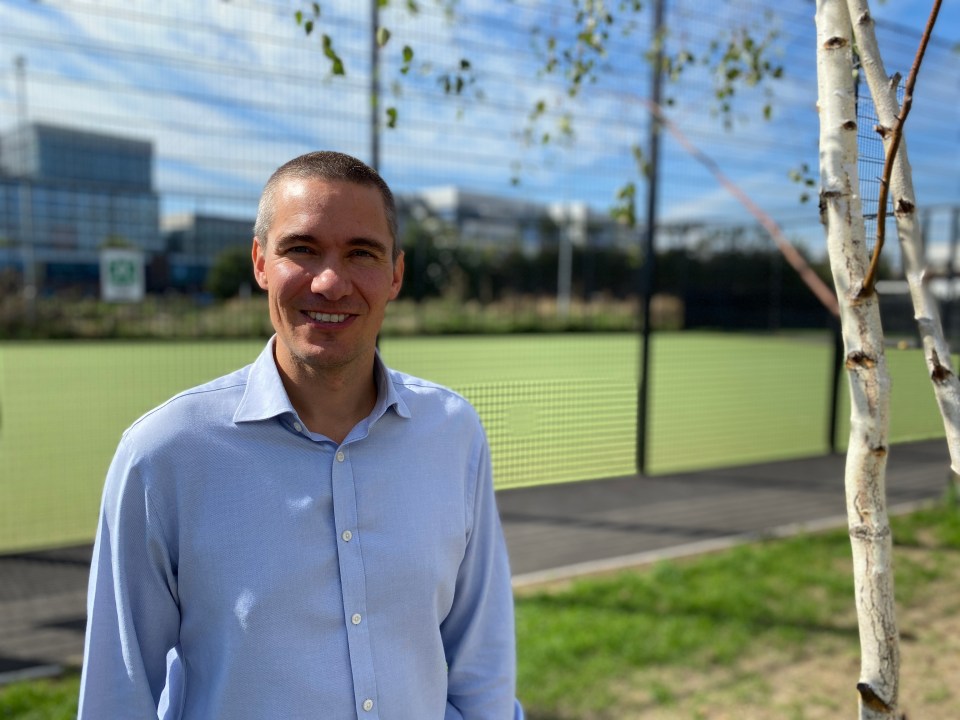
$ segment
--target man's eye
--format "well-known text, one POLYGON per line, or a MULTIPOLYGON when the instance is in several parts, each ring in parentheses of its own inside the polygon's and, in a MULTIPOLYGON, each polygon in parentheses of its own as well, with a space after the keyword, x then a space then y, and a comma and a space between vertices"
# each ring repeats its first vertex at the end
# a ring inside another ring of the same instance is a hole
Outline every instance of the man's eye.
POLYGON ((310 248, 306 246, 292 246, 286 251, 289 253, 305 254, 310 252, 310 248))

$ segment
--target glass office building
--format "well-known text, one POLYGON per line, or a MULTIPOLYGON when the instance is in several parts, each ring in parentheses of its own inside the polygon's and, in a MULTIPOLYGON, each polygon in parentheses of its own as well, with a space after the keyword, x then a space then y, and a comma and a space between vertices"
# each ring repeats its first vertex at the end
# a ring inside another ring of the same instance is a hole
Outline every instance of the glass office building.
POLYGON ((148 257, 163 251, 159 222, 159 200, 152 188, 153 149, 152 142, 33 122, 0 135, 0 264, 22 271, 26 261, 35 263, 38 280, 53 280, 55 285, 87 284, 96 277, 99 250, 108 244, 141 248, 148 257))

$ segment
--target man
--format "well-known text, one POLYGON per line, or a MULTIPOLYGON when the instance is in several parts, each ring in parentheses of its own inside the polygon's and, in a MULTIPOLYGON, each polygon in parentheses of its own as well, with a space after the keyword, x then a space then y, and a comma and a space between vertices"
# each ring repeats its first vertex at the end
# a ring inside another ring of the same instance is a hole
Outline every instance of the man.
POLYGON ((403 270, 392 193, 377 173, 349 155, 320 151, 294 159, 275 171, 261 196, 252 251, 255 278, 266 293, 275 335, 253 365, 176 396, 135 423, 123 435, 107 477, 91 573, 80 717, 92 720, 159 717, 195 720, 384 718, 417 720, 521 718, 514 696, 515 656, 509 569, 492 487, 487 443, 476 413, 461 397, 442 387, 385 368, 374 344, 388 304, 400 292, 403 270))

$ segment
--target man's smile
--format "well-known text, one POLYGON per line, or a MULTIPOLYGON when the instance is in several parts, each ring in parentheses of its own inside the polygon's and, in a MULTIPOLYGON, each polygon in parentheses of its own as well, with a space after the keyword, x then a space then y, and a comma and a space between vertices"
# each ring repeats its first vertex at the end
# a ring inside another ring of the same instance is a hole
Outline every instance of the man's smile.
POLYGON ((351 315, 340 313, 326 313, 305 311, 305 314, 313 320, 318 322, 331 323, 343 323, 351 315))

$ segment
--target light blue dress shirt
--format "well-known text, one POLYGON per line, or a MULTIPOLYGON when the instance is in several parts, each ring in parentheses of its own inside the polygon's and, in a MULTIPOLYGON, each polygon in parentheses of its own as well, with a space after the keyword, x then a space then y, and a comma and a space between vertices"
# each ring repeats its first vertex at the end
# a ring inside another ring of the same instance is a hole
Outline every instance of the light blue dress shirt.
POLYGON ((88 720, 156 717, 187 720, 302 719, 497 720, 523 717, 515 697, 515 642, 510 573, 492 486, 488 446, 477 414, 462 397, 440 386, 386 368, 377 357, 378 400, 373 411, 339 444, 305 429, 291 405, 275 365, 272 339, 253 365, 178 395, 140 419, 124 433, 107 476, 90 578, 87 631, 79 717, 88 720))

